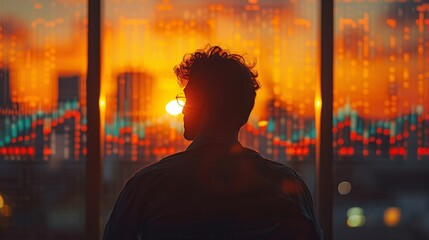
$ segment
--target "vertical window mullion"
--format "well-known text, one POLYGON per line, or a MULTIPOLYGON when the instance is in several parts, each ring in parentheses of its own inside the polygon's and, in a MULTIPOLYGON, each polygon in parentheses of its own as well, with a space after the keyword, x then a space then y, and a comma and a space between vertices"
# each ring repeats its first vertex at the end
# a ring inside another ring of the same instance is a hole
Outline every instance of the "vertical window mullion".
POLYGON ((317 138, 316 169, 316 177, 317 209, 322 229, 324 230, 325 236, 325 240, 332 240, 333 218, 333 149, 332 145, 333 139, 332 132, 333 110, 333 71, 334 21, 334 0, 321 0, 320 17, 321 15, 320 38, 320 86, 315 97, 320 96, 321 104, 321 109, 316 116, 318 136, 317 138))
POLYGON ((100 95, 101 59, 101 0, 88 0, 88 43, 87 60, 88 60, 86 93, 87 107, 86 111, 87 115, 87 147, 86 170, 86 207, 85 212, 86 216, 85 221, 86 235, 86 239, 100 239, 101 181, 101 138, 100 117, 99 101, 100 95))

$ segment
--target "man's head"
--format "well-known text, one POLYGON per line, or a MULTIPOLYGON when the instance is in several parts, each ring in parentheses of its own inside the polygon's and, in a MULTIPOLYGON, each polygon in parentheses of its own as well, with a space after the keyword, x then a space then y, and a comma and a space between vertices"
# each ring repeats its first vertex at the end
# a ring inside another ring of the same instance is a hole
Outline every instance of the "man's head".
POLYGON ((246 123, 255 103, 256 91, 260 86, 256 78, 258 75, 254 68, 255 64, 248 64, 242 56, 237 54, 232 54, 225 50, 217 46, 209 47, 186 55, 181 63, 174 68, 180 84, 184 87, 184 91, 186 98, 186 103, 183 110, 184 118, 185 138, 189 140, 193 140, 200 134, 207 131, 214 132, 223 132, 228 131, 232 132, 237 131, 246 123))

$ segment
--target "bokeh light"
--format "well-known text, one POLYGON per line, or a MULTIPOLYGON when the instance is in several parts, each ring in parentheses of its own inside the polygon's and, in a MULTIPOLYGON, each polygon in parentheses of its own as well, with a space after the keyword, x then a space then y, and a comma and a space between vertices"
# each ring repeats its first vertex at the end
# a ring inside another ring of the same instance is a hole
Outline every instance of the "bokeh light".
POLYGON ((100 108, 104 109, 106 105, 106 98, 102 96, 99 98, 99 104, 100 108))
POLYGON ((346 195, 350 193, 351 189, 351 183, 347 181, 345 181, 341 182, 338 186, 338 190, 339 194, 344 195, 346 195))
POLYGON ((322 102, 320 97, 316 97, 314 101, 314 105, 316 109, 320 109, 322 105, 322 102))
POLYGON ((397 207, 390 207, 386 209, 384 213, 384 221, 385 225, 389 227, 393 227, 397 226, 400 221, 401 217, 401 210, 397 207))
POLYGON ((262 120, 264 121, 259 121, 258 124, 259 127, 266 127, 268 125, 268 121, 262 120))
POLYGON ((365 218, 363 209, 359 207, 353 207, 347 210, 347 226, 351 227, 349 228, 354 228, 361 227, 365 224, 366 218, 365 218))

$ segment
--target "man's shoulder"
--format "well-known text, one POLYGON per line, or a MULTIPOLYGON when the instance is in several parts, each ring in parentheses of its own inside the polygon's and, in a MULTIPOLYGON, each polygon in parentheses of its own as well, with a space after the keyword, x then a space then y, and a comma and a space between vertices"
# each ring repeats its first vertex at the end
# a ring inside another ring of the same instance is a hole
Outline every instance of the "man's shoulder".
MULTIPOLYGON (((140 180, 144 178, 152 176, 157 176, 160 172, 172 171, 176 170, 181 166, 188 165, 195 160, 201 160, 197 159, 202 153, 192 150, 187 150, 170 155, 162 159, 155 163, 145 167, 136 172, 133 177, 136 180, 140 180)), ((256 168, 260 168, 261 171, 267 172, 284 177, 291 178, 301 178, 300 174, 291 167, 283 163, 277 162, 263 156, 257 152, 251 149, 247 148, 243 148, 242 154, 235 155, 238 158, 242 158, 246 161, 250 160, 254 162, 256 168)))
POLYGON ((157 162, 147 166, 139 170, 134 174, 133 178, 138 179, 144 178, 144 177, 153 173, 161 171, 172 168, 176 165, 178 160, 186 158, 189 154, 187 151, 183 151, 168 156, 163 158, 157 162))
POLYGON ((294 169, 286 164, 272 160, 263 156, 257 152, 251 149, 245 148, 247 151, 251 152, 253 157, 259 160, 260 166, 265 168, 269 171, 276 172, 284 176, 289 177, 294 177, 301 178, 300 174, 294 169))

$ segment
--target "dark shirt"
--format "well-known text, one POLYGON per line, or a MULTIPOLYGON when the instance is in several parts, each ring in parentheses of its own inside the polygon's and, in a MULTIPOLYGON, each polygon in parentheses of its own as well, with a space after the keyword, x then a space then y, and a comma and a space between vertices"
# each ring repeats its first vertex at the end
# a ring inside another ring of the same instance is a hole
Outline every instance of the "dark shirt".
POLYGON ((126 183, 117 201, 104 231, 104 239, 321 239, 321 232, 314 213, 313 203, 308 188, 298 173, 288 166, 265 159, 256 152, 243 147, 236 141, 216 143, 212 142, 194 141, 187 150, 167 157, 152 165, 140 170, 126 183))

